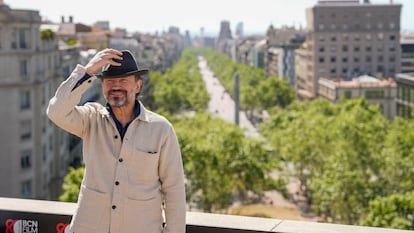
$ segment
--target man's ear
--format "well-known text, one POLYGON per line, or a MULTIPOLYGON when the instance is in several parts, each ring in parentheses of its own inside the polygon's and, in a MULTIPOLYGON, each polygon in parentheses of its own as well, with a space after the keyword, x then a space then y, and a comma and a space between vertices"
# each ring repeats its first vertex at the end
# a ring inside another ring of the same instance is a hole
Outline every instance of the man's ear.
POLYGON ((137 84, 136 89, 137 87, 137 92, 140 92, 142 87, 142 81, 140 78, 138 81, 137 79, 137 84))

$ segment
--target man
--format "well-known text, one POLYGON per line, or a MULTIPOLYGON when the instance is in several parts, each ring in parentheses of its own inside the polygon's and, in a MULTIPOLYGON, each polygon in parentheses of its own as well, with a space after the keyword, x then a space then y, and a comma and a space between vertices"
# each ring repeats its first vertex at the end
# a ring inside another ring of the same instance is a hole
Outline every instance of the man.
POLYGON ((139 69, 133 55, 128 51, 120 51, 112 49, 104 49, 96 54, 86 66, 77 65, 69 78, 62 83, 49 103, 47 115, 55 124, 67 131, 83 139, 83 159, 85 163, 85 172, 80 191, 77 208, 70 225, 71 232, 82 233, 160 233, 185 233, 185 194, 183 165, 178 141, 172 125, 163 117, 146 109, 136 98, 143 87, 141 76, 148 73, 148 69, 139 69), (77 106, 83 93, 97 77, 101 79, 104 97, 107 102, 106 106, 93 102, 77 106))

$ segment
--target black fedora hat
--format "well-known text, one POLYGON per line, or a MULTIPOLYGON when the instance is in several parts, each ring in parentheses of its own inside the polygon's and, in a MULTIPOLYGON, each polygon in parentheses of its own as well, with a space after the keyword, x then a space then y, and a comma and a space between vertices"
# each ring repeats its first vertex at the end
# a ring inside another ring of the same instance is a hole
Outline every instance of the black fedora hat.
POLYGON ((142 75, 146 74, 150 71, 149 70, 145 68, 143 69, 139 69, 135 59, 131 52, 127 50, 122 50, 122 60, 114 59, 115 62, 121 63, 121 66, 114 66, 110 65, 103 67, 102 72, 95 75, 99 78, 111 78, 124 77, 130 75, 137 74, 142 75))

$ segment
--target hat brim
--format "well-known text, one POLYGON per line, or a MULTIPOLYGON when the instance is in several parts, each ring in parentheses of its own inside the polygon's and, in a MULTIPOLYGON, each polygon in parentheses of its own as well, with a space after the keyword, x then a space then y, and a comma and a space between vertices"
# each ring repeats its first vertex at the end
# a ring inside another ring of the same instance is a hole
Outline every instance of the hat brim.
POLYGON ((145 75, 149 73, 149 69, 139 69, 141 70, 132 71, 119 75, 120 74, 114 75, 108 75, 104 73, 100 73, 95 75, 96 77, 101 78, 119 78, 131 75, 136 75, 134 74, 141 75, 145 75))

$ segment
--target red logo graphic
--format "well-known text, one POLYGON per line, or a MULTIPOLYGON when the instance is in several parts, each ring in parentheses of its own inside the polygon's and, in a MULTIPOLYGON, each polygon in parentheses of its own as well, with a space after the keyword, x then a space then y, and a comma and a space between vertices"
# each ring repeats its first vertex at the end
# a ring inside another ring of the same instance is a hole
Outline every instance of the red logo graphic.
POLYGON ((61 223, 59 223, 56 225, 56 229, 57 233, 64 233, 66 229, 69 224, 61 223))
POLYGON ((18 220, 8 219, 5 224, 6 225, 6 229, 5 233, 14 233, 13 227, 15 223, 18 220))

